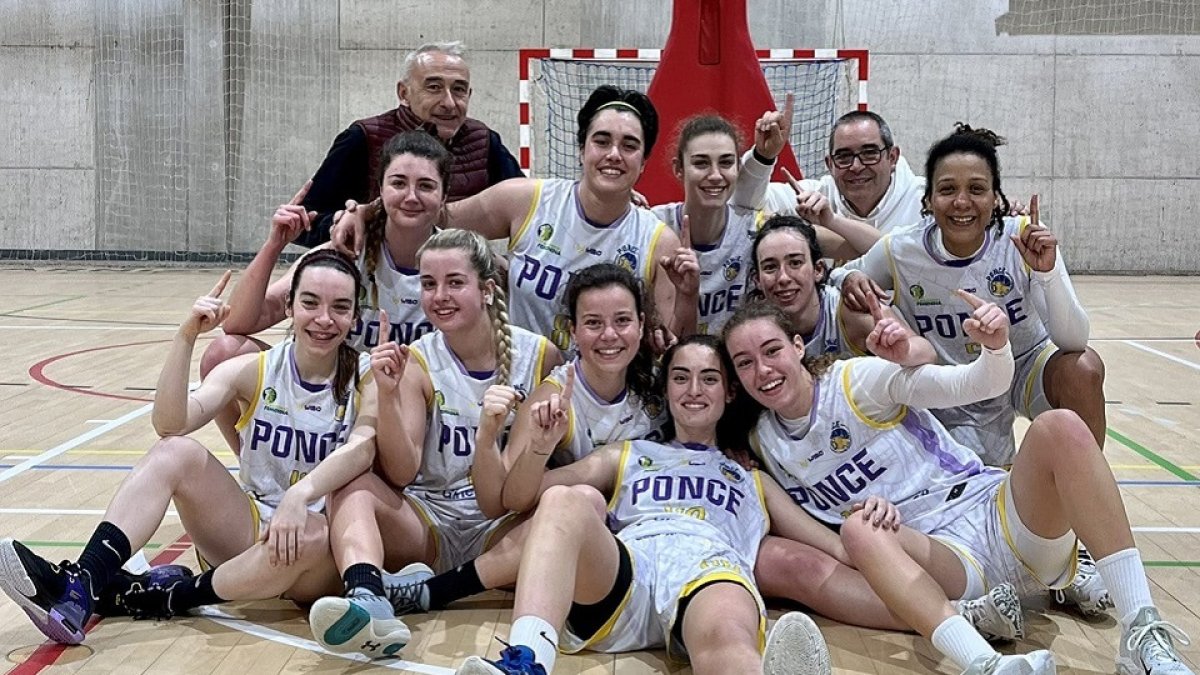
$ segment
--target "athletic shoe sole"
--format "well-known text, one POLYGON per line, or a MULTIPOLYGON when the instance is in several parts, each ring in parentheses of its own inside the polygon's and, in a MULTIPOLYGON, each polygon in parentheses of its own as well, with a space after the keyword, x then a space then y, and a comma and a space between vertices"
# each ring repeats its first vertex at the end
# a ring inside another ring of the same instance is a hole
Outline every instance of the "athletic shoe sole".
POLYGON ((341 597, 324 597, 315 602, 309 612, 310 627, 316 640, 328 651, 336 653, 359 653, 370 658, 393 658, 411 640, 411 632, 400 620, 395 620, 395 627, 384 635, 374 634, 372 618, 366 610, 341 597))
POLYGON ((84 638, 83 626, 76 626, 52 607, 48 610, 40 606, 35 599, 38 593, 36 585, 23 564, 13 539, 7 538, 0 541, 0 587, 29 617, 35 626, 48 638, 58 643, 75 645, 83 642, 84 638))
POLYGON ((782 616, 772 628, 769 634, 763 660, 763 675, 829 675, 832 671, 828 648, 819 628, 807 615, 799 612, 792 612, 782 616))
POLYGON ((471 656, 466 659, 455 672, 455 675, 497 675, 503 672, 480 657, 476 656, 471 656))

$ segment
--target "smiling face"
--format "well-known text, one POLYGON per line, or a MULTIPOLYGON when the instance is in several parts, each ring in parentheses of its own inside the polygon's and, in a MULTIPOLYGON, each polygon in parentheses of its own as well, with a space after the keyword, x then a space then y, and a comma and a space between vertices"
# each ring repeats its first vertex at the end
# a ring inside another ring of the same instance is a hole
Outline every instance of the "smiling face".
POLYGON ((348 334, 355 320, 355 280, 341 270, 319 264, 312 264, 302 269, 287 314, 292 317, 294 333, 298 343, 318 354, 335 353, 348 334))
POLYGON ((408 78, 398 83, 398 96, 421 121, 436 125, 438 136, 444 141, 452 138, 465 121, 471 93, 469 68, 461 57, 435 51, 419 54, 408 78))
POLYGON ((610 108, 600 111, 590 122, 581 155, 583 170, 583 179, 592 191, 598 194, 618 194, 625 200, 643 171, 645 160, 643 131, 640 119, 633 112, 610 108))
POLYGON ((737 181, 740 165, 735 139, 724 133, 705 133, 691 139, 682 151, 682 164, 678 157, 674 162, 675 175, 684 185, 685 203, 709 209, 722 208, 730 198, 737 181))
POLYGON ((982 246, 985 230, 991 221, 998 197, 993 189, 993 175, 985 159, 973 153, 957 152, 946 156, 937 163, 931 181, 931 194, 928 205, 941 231, 947 250, 956 255, 965 257, 973 254, 982 246))
POLYGON ((726 347, 730 354, 736 374, 742 386, 758 403, 788 419, 797 419, 808 413, 811 403, 812 377, 803 364, 803 345, 798 338, 790 339, 779 325, 769 318, 754 318, 733 328, 728 335, 726 347))
POLYGON ((764 235, 756 248, 757 284, 767 300, 792 317, 802 316, 819 302, 817 287, 823 275, 820 261, 812 261, 809 243, 799 232, 785 228, 764 235))
POLYGON ((666 396, 672 417, 677 427, 693 430, 692 436, 714 435, 717 424, 732 396, 718 353, 710 347, 698 344, 689 344, 676 349, 670 362, 665 367, 667 374, 666 396))
POLYGON ((617 284, 583 290, 577 300, 572 327, 572 333, 580 357, 590 366, 602 371, 623 373, 638 353, 643 329, 643 317, 638 313, 635 298, 628 288, 617 284))
POLYGON ((384 171, 381 189, 381 199, 388 218, 389 227, 424 230, 431 228, 438 217, 445 197, 444 188, 436 163, 432 160, 412 154, 400 154, 393 158, 384 171))
POLYGON ((826 164, 839 191, 860 215, 865 215, 875 208, 886 193, 890 186, 895 165, 899 157, 899 147, 886 148, 878 124, 872 119, 860 119, 838 126, 834 131, 830 155, 826 159, 826 164), (853 159, 849 167, 841 168, 835 164, 835 158, 873 150, 880 151, 880 161, 871 165, 864 165, 861 159, 853 159))
POLYGON ((490 280, 481 287, 478 273, 470 263, 467 252, 454 248, 426 250, 421 254, 419 265, 422 309, 433 326, 446 333, 473 329, 481 321, 488 321, 484 296, 494 293, 495 283, 490 280))

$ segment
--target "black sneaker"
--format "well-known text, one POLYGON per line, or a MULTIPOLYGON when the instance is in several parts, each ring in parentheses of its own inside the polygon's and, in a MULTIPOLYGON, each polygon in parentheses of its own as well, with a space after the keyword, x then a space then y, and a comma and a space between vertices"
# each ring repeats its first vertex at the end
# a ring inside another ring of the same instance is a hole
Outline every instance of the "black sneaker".
POLYGON ((45 636, 58 643, 77 644, 83 642, 85 627, 93 611, 94 599, 91 593, 89 578, 74 564, 65 561, 59 565, 50 564, 16 540, 6 539, 0 541, 0 588, 28 615, 35 625, 45 636))
POLYGON ((194 578, 194 572, 184 565, 163 565, 151 568, 146 574, 135 575, 121 569, 102 594, 96 608, 96 613, 106 617, 129 616, 135 619, 168 619, 175 615, 170 606, 171 594, 178 583, 187 582, 194 578))

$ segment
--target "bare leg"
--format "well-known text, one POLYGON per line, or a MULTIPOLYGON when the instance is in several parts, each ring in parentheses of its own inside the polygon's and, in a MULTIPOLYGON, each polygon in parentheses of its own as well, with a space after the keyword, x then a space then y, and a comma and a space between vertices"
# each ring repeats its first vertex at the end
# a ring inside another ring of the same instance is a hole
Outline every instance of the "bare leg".
MULTIPOLYGON (((217 364, 243 354, 260 352, 269 349, 270 345, 253 337, 237 335, 221 335, 212 341, 204 351, 200 361, 199 372, 202 379, 206 377, 217 364)), ((240 452, 240 439, 235 426, 242 412, 236 403, 231 403, 217 413, 213 420, 234 453, 240 452)))
POLYGON ((714 583, 701 589, 692 596, 683 617, 682 632, 694 673, 698 675, 760 672, 762 659, 758 646, 759 610, 752 595, 744 588, 734 583, 714 583))
POLYGON ((1091 347, 1082 352, 1057 352, 1047 363, 1042 377, 1048 402, 1056 408, 1071 410, 1078 414, 1090 431, 1098 446, 1103 449, 1106 431, 1106 415, 1103 388, 1105 369, 1100 357, 1091 347))
POLYGON ((767 536, 760 547, 755 568, 755 578, 762 596, 784 598, 796 601, 829 618, 845 623, 873 628, 907 631, 912 629, 892 612, 871 587, 862 573, 841 563, 826 553, 810 546, 781 537, 767 536))
POLYGON ((374 473, 365 473, 333 493, 328 501, 331 543, 338 570, 345 570, 353 564, 366 563, 382 568, 397 569, 410 562, 419 560, 432 565, 436 552, 435 543, 424 522, 409 502, 374 473))
POLYGON ((285 595, 296 601, 304 602, 339 593, 342 587, 329 546, 327 525, 323 515, 310 513, 305 528, 303 544, 299 560, 290 565, 271 565, 269 546, 263 543, 257 543, 239 555, 216 568, 213 578, 213 590, 222 598, 229 600, 249 600, 270 598, 285 595))

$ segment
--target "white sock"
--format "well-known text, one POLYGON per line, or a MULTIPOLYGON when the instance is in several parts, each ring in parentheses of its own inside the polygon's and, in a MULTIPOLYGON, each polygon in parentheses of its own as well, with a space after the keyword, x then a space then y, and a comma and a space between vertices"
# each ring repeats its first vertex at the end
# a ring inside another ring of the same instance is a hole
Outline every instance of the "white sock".
POLYGON ((934 631, 930 640, 937 649, 952 660, 959 669, 966 670, 975 659, 982 655, 997 653, 969 622, 960 615, 954 615, 944 620, 934 631))
POLYGON ((558 633, 549 623, 538 617, 531 615, 516 618, 510 630, 510 644, 527 646, 534 652, 536 661, 543 666, 548 674, 552 672, 557 654, 558 633))
POLYGON ((1116 613, 1123 625, 1128 626, 1141 608, 1154 606, 1140 553, 1135 547, 1116 552, 1096 561, 1097 570, 1110 594, 1115 606, 1116 613))

